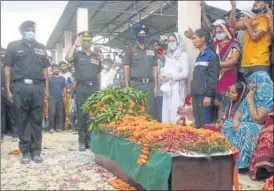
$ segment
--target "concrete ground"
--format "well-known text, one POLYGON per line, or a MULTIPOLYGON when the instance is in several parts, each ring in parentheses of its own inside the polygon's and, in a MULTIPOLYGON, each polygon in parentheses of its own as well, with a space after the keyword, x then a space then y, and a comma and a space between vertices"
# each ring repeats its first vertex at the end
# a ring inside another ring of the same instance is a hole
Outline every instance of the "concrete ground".
MULTIPOLYGON (((40 164, 36 164, 33 162, 27 165, 20 165, 20 156, 10 155, 8 153, 13 150, 18 148, 18 143, 12 143, 10 137, 5 137, 5 141, 1 145, 1 190, 113 190, 113 188, 108 185, 108 180, 113 178, 113 175, 95 163, 93 159, 94 155, 90 151, 78 152, 77 134, 73 134, 73 132, 62 132, 53 134, 43 133, 43 148, 42 155, 44 159, 44 163, 40 164)), ((263 181, 253 181, 249 179, 248 175, 239 175, 239 178, 241 190, 261 190, 264 183, 263 181)))

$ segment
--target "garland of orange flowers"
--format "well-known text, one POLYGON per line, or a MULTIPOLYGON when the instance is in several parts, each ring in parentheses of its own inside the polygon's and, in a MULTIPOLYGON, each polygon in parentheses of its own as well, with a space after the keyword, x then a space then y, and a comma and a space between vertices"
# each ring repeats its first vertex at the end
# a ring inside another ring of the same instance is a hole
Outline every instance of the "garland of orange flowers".
MULTIPOLYGON (((142 146, 141 154, 137 160, 137 164, 141 166, 147 162, 150 151, 150 145, 157 142, 155 139, 173 132, 176 137, 181 137, 186 134, 192 135, 196 137, 199 141, 198 142, 199 144, 212 145, 218 140, 226 145, 229 149, 231 146, 229 142, 222 134, 218 133, 213 133, 212 131, 203 129, 198 129, 186 126, 182 127, 182 126, 164 123, 160 123, 154 120, 151 121, 147 120, 145 116, 135 116, 125 115, 121 120, 113 121, 106 125, 106 131, 111 132, 115 135, 126 135, 131 141, 136 142, 141 142, 142 146)), ((190 153, 190 150, 184 149, 180 149, 180 152, 190 153)), ((193 143, 186 142, 186 146, 191 147, 193 143)))
POLYGON ((136 188, 132 186, 129 184, 128 184, 120 179, 116 179, 118 178, 108 181, 108 182, 113 188, 118 189, 124 191, 122 190, 129 191, 136 191, 136 188))

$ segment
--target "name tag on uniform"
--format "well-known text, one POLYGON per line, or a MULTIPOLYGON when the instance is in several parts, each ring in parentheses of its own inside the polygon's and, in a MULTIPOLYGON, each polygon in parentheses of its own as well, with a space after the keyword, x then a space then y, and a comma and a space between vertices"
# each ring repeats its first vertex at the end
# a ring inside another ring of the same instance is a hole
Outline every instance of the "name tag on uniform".
POLYGON ((41 55, 45 56, 46 54, 44 50, 42 49, 34 48, 34 50, 35 54, 40 55, 41 55))
POLYGON ((99 65, 99 61, 95 59, 91 58, 91 63, 97 65, 99 65))
POLYGON ((155 52, 151 50, 146 50, 146 55, 149 56, 155 56, 155 52))

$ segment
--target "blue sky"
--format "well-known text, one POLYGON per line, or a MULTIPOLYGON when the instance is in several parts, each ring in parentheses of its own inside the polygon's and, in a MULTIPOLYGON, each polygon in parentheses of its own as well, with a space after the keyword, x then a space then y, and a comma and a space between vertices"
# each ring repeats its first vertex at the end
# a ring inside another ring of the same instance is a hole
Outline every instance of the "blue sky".
MULTIPOLYGON (((4 49, 10 41, 17 40, 21 38, 18 28, 21 23, 26 20, 34 20, 37 24, 37 40, 45 45, 49 37, 57 23, 68 1, 1 1, 1 45, 4 49)), ((230 10, 230 1, 205 1, 210 5, 226 10, 230 10)), ((253 5, 253 1, 236 1, 239 8, 253 5)))

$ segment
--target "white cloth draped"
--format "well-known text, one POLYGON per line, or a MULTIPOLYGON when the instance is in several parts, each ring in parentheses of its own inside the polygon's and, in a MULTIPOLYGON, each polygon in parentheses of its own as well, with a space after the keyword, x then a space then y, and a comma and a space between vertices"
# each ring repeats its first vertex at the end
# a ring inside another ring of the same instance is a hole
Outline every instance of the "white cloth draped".
POLYGON ((162 122, 169 123, 176 123, 177 119, 177 107, 184 105, 184 101, 186 96, 186 81, 188 77, 189 73, 189 61, 187 53, 184 52, 184 45, 183 36, 177 33, 174 33, 177 39, 177 49, 173 52, 168 49, 167 54, 165 61, 165 65, 160 72, 160 76, 168 77, 168 80, 164 82, 160 89, 163 91, 163 97, 162 118, 162 122))

